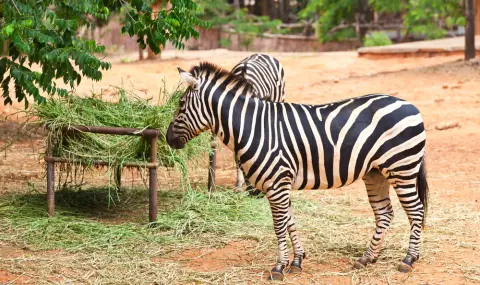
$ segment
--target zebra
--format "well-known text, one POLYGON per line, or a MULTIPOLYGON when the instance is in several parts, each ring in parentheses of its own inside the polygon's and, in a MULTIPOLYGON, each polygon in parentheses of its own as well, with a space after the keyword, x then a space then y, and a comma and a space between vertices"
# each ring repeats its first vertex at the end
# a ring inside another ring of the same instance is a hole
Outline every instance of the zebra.
POLYGON ((284 69, 280 62, 272 56, 265 54, 253 54, 239 62, 232 70, 231 73, 237 76, 240 76, 244 78, 252 85, 257 97, 263 100, 274 102, 284 102, 285 98, 285 88, 284 69))
MULTIPOLYGON (((272 56, 265 54, 254 54, 243 59, 232 69, 231 73, 247 80, 253 87, 255 96, 263 100, 274 102, 284 102, 285 96, 285 87, 284 70, 280 62, 272 56)), ((247 190, 251 195, 256 196, 262 192, 255 189, 244 177, 240 164, 236 160, 237 176, 236 185, 235 187, 237 191, 241 190, 244 183, 247 185, 247 190)), ((213 174, 216 157, 216 151, 217 143, 215 135, 212 135, 211 144, 212 152, 211 150, 210 158, 211 164, 209 172, 209 190, 211 190, 213 186, 213 174)))
POLYGON ((277 103, 260 100, 253 95, 254 90, 247 81, 206 61, 192 68, 189 72, 178 69, 181 76, 188 87, 179 102, 179 107, 167 130, 166 141, 173 149, 182 149, 192 138, 209 129, 216 134, 225 145, 234 152, 250 182, 265 193, 271 208, 275 231, 278 241, 278 259, 271 272, 271 279, 283 279, 285 269, 289 267, 289 272, 302 272, 301 264, 306 255, 296 228, 289 193, 294 189, 325 189, 342 187, 362 178, 366 188, 369 201, 375 216, 376 228, 370 243, 364 254, 354 264, 354 268, 362 268, 377 261, 381 246, 393 217, 393 210, 389 195, 389 185, 393 186, 410 222, 410 240, 407 255, 397 266, 401 272, 410 272, 420 255, 420 239, 425 222, 428 198, 428 188, 425 163, 426 157, 425 149, 426 137, 422 116, 415 106, 402 99, 383 94, 371 94, 322 105, 306 105, 290 103, 277 103), (295 256, 289 266, 287 243, 287 232, 290 236, 295 256))

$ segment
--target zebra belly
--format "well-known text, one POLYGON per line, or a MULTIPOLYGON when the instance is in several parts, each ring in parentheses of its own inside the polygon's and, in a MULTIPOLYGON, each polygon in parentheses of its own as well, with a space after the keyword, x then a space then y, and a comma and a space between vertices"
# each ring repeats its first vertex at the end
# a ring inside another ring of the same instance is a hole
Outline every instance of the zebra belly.
MULTIPOLYGON (((315 187, 312 183, 308 183, 305 179, 303 175, 303 173, 299 173, 296 177, 292 187, 293 190, 321 190, 339 188, 350 185, 351 184, 356 181, 356 180, 343 184, 342 183, 340 177, 334 177, 334 183, 328 183, 328 181, 324 180, 325 181, 320 180, 320 183, 318 187, 315 187), (304 186, 302 188, 302 185, 306 185, 304 186)), ((315 175, 319 175, 319 173, 308 173, 307 175, 307 179, 310 180, 310 179, 314 179, 315 175)), ((369 167, 366 172, 370 171, 372 167, 369 167)))

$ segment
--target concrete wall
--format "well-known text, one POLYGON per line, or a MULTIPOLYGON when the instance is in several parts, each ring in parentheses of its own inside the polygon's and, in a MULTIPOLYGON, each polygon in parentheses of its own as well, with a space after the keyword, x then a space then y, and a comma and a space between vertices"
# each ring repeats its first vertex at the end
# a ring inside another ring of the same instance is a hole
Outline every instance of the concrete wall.
POLYGON ((196 50, 201 49, 203 50, 208 49, 221 48, 220 39, 230 39, 230 45, 223 47, 231 50, 271 52, 275 51, 284 52, 301 52, 324 51, 334 51, 353 50, 361 46, 359 40, 348 40, 341 42, 333 42, 322 44, 314 37, 290 35, 265 34, 259 37, 255 37, 250 35, 241 35, 224 31, 220 31, 216 29, 199 31, 201 35, 199 39, 189 40, 186 44, 187 48, 196 50), (244 44, 246 39, 252 40, 248 47, 244 44))
MULTIPOLYGON (((349 50, 353 50, 360 46, 360 42, 356 40, 351 40, 340 42, 321 44, 315 37, 311 37, 287 35, 279 35, 265 34, 261 37, 252 37, 252 42, 248 48, 249 51, 256 51, 271 52, 275 51, 290 52, 332 51, 349 50)), ((221 48, 220 39, 225 39, 230 38, 231 44, 225 48, 232 50, 240 50, 244 51, 248 49, 242 43, 245 40, 246 36, 236 34, 223 31, 217 29, 203 30, 200 30, 200 38, 188 40, 185 44, 187 49, 196 50, 205 50, 221 48)), ((107 48, 126 51, 134 51, 138 50, 138 45, 135 38, 131 38, 127 35, 120 35, 121 25, 117 22, 111 21, 108 26, 95 30, 95 38, 99 44, 105 45, 107 48)), ((167 45, 166 49, 173 49, 172 45, 167 45)))

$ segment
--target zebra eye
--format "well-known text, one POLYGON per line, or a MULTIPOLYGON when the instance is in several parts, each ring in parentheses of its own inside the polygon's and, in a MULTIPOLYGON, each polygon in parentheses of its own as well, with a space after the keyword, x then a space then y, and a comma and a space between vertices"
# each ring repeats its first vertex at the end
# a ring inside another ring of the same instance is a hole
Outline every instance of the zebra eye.
POLYGON ((185 99, 184 101, 183 99, 179 101, 179 107, 182 108, 185 104, 185 99))

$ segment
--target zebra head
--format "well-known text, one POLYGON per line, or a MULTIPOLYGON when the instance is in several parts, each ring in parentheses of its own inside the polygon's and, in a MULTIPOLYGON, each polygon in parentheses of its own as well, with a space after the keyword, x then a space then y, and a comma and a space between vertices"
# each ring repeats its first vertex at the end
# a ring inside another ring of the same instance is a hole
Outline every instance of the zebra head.
POLYGON ((170 124, 166 136, 166 141, 169 145, 171 147, 175 149, 182 149, 189 141, 197 136, 202 132, 207 130, 209 127, 205 120, 202 119, 200 110, 202 105, 202 101, 200 97, 199 90, 201 80, 189 72, 187 72, 177 67, 180 75, 187 87, 179 102, 179 106, 174 118, 170 124))

